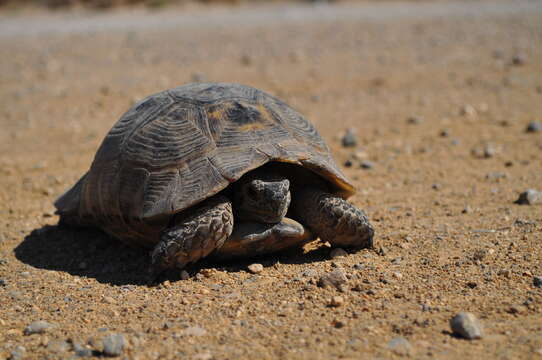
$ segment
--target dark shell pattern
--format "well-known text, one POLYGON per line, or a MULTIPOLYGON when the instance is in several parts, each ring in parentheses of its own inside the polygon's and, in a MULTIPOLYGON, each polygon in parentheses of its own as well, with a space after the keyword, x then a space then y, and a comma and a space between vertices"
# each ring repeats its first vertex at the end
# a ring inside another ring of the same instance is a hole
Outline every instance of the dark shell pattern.
POLYGON ((166 225, 172 214, 182 211, 221 191, 245 173, 271 161, 276 161, 302 165, 328 180, 339 196, 346 198, 354 193, 354 189, 335 164, 325 143, 312 124, 283 102, 255 88, 236 84, 215 83, 194 83, 161 92, 148 97, 136 104, 118 120, 103 141, 88 172, 55 203, 59 214, 78 219, 79 224, 97 226, 120 239, 151 246, 158 241, 158 233, 166 225))

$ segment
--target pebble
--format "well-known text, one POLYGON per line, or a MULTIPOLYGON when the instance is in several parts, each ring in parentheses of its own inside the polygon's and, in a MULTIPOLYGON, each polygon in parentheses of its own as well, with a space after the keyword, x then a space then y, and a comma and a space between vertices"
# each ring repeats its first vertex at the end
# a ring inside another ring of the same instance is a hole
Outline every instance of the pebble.
POLYGON ((345 147, 354 147, 356 146, 358 142, 356 134, 355 134, 353 129, 349 128, 350 129, 347 129, 341 140, 342 146, 345 147))
POLYGON ((346 325, 345 324, 343 321, 335 319, 335 320, 332 321, 333 326, 338 329, 342 328, 346 325))
POLYGON ((422 123, 423 121, 423 119, 421 117, 417 116, 412 116, 406 119, 408 124, 417 125, 422 123))
POLYGON ((526 56, 523 54, 516 54, 512 59, 512 64, 517 66, 522 65, 524 65, 526 61, 526 56))
POLYGON ((24 358, 26 353, 26 348, 23 346, 18 346, 13 350, 11 351, 10 358, 8 359, 15 360, 19 360, 24 358))
POLYGON ((511 274, 511 273, 509 269, 500 269, 497 273, 497 275, 507 277, 505 278, 510 278, 511 274))
POLYGON ((125 340, 123 334, 112 334, 103 338, 102 343, 103 341, 103 355, 111 357, 120 356, 124 350, 125 340))
POLYGON ((197 326, 193 326, 185 329, 184 328, 183 334, 189 336, 202 336, 206 334, 207 332, 204 328, 197 326))
POLYGON ((315 277, 317 275, 317 271, 313 269, 308 269, 303 271, 299 274, 303 277, 315 277))
POLYGON ((207 351, 199 353, 195 355, 194 355, 193 359, 196 360, 209 360, 213 359, 213 356, 211 352, 207 351))
POLYGON ((7 286, 7 281, 3 279, 0 279, 0 287, 4 287, 7 286))
POLYGON ((444 129, 440 131, 439 136, 442 137, 449 137, 450 135, 450 134, 449 130, 445 129, 444 129))
POLYGON ((262 264, 256 263, 249 265, 248 268, 249 271, 254 274, 257 274, 262 272, 264 268, 262 264))
POLYGON ((541 123, 536 121, 531 121, 527 126, 525 131, 528 133, 542 132, 542 125, 541 123))
POLYGON ((363 169, 370 169, 374 168, 375 164, 373 162, 366 160, 360 162, 360 167, 363 169))
POLYGON ((344 303, 345 302, 343 297, 341 296, 333 296, 329 302, 329 306, 334 307, 339 307, 343 305, 344 303))
POLYGON ((484 147, 483 152, 483 154, 485 158, 489 158, 493 157, 496 153, 497 152, 495 147, 494 146, 490 144, 486 144, 484 147))
POLYGON ((344 250, 341 248, 336 248, 332 250, 331 250, 330 254, 330 258, 333 259, 340 257, 343 257, 348 255, 348 253, 344 250))
POLYGON ((357 270, 364 270, 366 267, 366 265, 362 263, 358 263, 353 265, 353 268, 357 270))
POLYGON ((93 351, 92 350, 81 345, 81 344, 76 343, 73 345, 74 349, 75 355, 79 357, 90 357, 93 355, 93 351))
POLYGON ((482 338, 482 331, 481 326, 479 321, 474 314, 466 312, 461 312, 456 315, 450 320, 450 326, 454 334, 461 337, 469 340, 478 339, 482 338))
POLYGON ((542 287, 542 276, 534 276, 533 279, 533 285, 536 287, 542 287))
POLYGON ((108 304, 112 304, 116 303, 115 299, 109 296, 104 296, 103 298, 103 302, 104 302, 108 304))
POLYGON ((36 334, 40 334, 46 332, 46 330, 54 326, 51 324, 45 321, 39 320, 41 321, 35 321, 29 324, 24 330, 24 334, 27 335, 36 334))
POLYGON ((204 268, 206 269, 201 269, 199 273, 200 273, 207 278, 209 278, 213 276, 216 272, 216 270, 211 268, 204 268))
POLYGON ((71 347, 69 343, 63 340, 52 340, 54 341, 50 341, 47 345, 47 349, 52 352, 56 353, 60 353, 69 351, 71 347))
POLYGON ((467 104, 463 106, 460 111, 460 115, 470 117, 472 117, 476 116, 476 109, 471 105, 467 104))
POLYGON ((347 280, 346 274, 344 272, 340 267, 335 270, 327 273, 321 276, 318 281, 318 286, 325 288, 330 287, 334 287, 339 290, 342 290, 342 286, 347 280))
POLYGON ((534 189, 528 189, 520 194, 518 198, 515 202, 516 204, 523 205, 532 205, 541 201, 542 199, 542 194, 538 191, 534 189))
POLYGON ((528 219, 517 218, 516 220, 515 218, 514 225, 517 226, 525 226, 536 225, 536 222, 534 221, 526 220, 528 219))
POLYGON ((243 54, 241 57, 241 64, 246 66, 250 66, 253 62, 253 61, 250 55, 246 54, 243 54))
POLYGON ((402 337, 396 337, 389 341, 387 347, 396 354, 402 356, 407 356, 411 354, 412 350, 412 346, 408 340, 406 338, 402 337))
POLYGON ((487 173, 485 177, 487 180, 496 181, 501 180, 499 179, 504 179, 508 178, 508 174, 507 173, 499 172, 489 172, 491 173, 487 173))
POLYGON ((386 256, 388 254, 388 250, 385 246, 381 245, 377 250, 378 255, 382 256, 386 256))
POLYGON ((188 280, 190 277, 189 273, 185 270, 182 270, 180 273, 180 279, 183 280, 188 280))

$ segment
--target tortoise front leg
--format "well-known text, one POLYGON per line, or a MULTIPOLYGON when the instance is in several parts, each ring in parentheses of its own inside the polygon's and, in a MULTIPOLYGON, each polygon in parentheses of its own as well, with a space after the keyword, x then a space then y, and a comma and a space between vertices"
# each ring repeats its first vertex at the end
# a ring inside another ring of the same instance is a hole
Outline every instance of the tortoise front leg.
POLYGON ((359 248, 372 247, 374 231, 365 213, 343 199, 315 187, 307 187, 293 192, 293 196, 292 203, 295 215, 300 222, 307 226, 323 241, 327 241, 336 247, 344 247, 359 248))
POLYGON ((155 247, 151 254, 152 264, 152 273, 157 274, 166 269, 174 267, 181 268, 206 256, 214 250, 220 248, 232 232, 234 219, 230 200, 223 196, 214 196, 204 202, 188 215, 178 215, 174 220, 174 224, 161 233, 160 241, 155 247))
POLYGON ((233 232, 223 246, 215 251, 211 256, 215 259, 220 260, 228 260, 238 258, 247 258, 281 251, 289 248, 300 247, 309 242, 314 240, 315 238, 309 229, 296 221, 286 217, 276 224, 271 224, 252 222, 246 222, 236 223, 233 232))

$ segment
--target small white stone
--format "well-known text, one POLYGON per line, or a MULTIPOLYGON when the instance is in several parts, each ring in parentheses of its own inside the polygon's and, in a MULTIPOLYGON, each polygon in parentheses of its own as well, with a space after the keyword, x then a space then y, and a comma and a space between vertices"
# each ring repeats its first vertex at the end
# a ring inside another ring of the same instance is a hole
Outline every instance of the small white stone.
POLYGON ((335 307, 339 307, 343 305, 345 301, 343 297, 341 296, 333 296, 330 301, 329 304, 330 306, 335 307))
POLYGON ((262 264, 256 263, 255 263, 248 266, 248 269, 251 273, 256 274, 261 273, 263 270, 264 269, 262 264))
POLYGON ((35 321, 30 324, 25 328, 24 333, 27 335, 36 334, 40 334, 45 332, 50 328, 55 326, 45 321, 39 321, 35 321))
POLYGON ((479 321, 474 314, 466 312, 461 312, 456 315, 450 320, 450 326, 454 334, 455 334, 469 340, 480 339, 482 336, 482 329, 479 321))

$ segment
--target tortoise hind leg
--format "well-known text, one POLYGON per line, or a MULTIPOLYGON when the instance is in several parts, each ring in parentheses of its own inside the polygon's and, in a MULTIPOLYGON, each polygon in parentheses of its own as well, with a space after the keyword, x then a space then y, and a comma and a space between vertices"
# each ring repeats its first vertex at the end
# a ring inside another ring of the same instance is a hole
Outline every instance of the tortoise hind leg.
POLYGON ((315 187, 308 187, 294 192, 292 203, 294 208, 294 212, 300 222, 309 227, 321 240, 330 242, 333 246, 340 247, 361 248, 372 247, 373 241, 374 230, 364 212, 341 198, 321 190, 315 187))
POLYGON ((151 258, 152 263, 151 274, 156 275, 168 268, 176 267, 181 268, 206 256, 214 250, 220 248, 232 232, 234 219, 230 200, 223 196, 214 196, 204 202, 188 215, 178 216, 174 219, 174 224, 162 231, 159 242, 152 251, 151 258))

